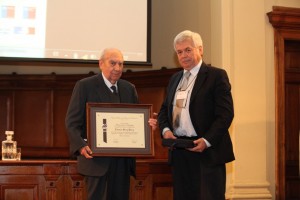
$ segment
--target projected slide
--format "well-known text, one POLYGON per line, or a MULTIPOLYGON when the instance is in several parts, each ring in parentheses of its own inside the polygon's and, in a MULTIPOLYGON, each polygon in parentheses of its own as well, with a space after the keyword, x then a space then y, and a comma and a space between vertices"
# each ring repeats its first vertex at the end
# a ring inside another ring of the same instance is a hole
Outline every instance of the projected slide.
POLYGON ((97 0, 90 0, 86 1, 78 0, 0 0, 0 59, 11 58, 34 58, 42 59, 44 58, 70 60, 98 60, 100 52, 105 48, 114 47, 119 49, 123 52, 125 61, 136 62, 148 62, 147 49, 150 44, 148 34, 150 34, 148 28, 148 0, 111 0, 107 1, 97 0))
POLYGON ((45 39, 45 34, 46 8, 47 0, 30 0, 26 1, 16 0, 1 0, 0 5, 0 56, 13 57, 37 57, 42 58, 44 57, 45 39))

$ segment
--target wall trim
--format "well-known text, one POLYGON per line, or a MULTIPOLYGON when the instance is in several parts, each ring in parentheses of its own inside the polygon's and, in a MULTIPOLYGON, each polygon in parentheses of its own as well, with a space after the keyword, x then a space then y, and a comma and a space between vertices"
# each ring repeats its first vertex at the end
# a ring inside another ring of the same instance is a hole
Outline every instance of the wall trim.
POLYGON ((229 186, 229 189, 227 193, 226 194, 226 199, 234 200, 243 199, 272 199, 272 196, 269 190, 270 183, 268 182, 243 182, 245 183, 240 182, 238 183, 234 183, 229 186))

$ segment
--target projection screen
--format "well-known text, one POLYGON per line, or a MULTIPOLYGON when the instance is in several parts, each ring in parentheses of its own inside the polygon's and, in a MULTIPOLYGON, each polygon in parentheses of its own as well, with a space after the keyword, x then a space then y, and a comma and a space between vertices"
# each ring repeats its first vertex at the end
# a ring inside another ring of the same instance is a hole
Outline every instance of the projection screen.
POLYGON ((104 48, 111 47, 119 48, 124 54, 125 61, 129 63, 150 63, 150 22, 151 0, 110 0, 106 1, 98 0, 25 0, 0 0, 0 60, 34 60, 72 62, 80 62, 97 61, 100 53, 104 48))

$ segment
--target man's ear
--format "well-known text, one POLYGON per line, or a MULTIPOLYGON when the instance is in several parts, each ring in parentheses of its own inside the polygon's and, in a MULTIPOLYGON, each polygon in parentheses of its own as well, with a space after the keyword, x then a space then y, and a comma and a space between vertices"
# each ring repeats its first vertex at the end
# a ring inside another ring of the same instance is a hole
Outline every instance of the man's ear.
POLYGON ((100 69, 102 69, 103 61, 104 60, 99 60, 99 64, 98 64, 100 69))

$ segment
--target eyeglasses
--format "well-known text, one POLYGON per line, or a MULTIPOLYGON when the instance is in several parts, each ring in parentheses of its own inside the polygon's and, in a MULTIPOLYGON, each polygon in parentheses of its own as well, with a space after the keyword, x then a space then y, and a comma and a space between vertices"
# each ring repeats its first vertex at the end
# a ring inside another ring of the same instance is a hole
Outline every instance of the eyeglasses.
POLYGON ((184 55, 182 54, 185 53, 188 55, 189 55, 193 52, 194 48, 186 47, 188 48, 186 48, 183 50, 177 50, 176 52, 178 56, 184 55))

